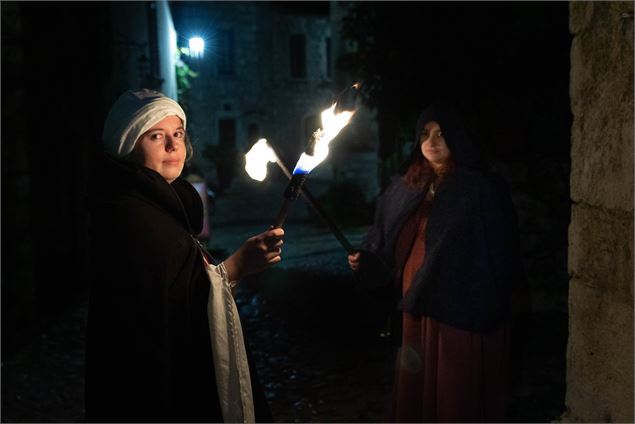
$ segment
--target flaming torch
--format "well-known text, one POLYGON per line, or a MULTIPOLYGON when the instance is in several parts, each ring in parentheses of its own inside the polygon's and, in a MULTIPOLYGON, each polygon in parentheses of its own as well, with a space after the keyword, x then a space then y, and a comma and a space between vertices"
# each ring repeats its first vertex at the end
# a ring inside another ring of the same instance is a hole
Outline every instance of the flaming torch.
MULTIPOLYGON (((246 163, 245 168, 250 177, 259 181, 263 181, 267 174, 266 166, 268 162, 275 162, 289 180, 292 180, 293 176, 284 163, 280 160, 273 147, 266 139, 259 139, 246 155, 246 163)), ((356 251, 337 226, 324 211, 304 184, 298 191, 312 208, 324 221, 340 243, 349 254, 355 253, 356 251)))
POLYGON ((246 160, 245 170, 254 180, 263 181, 267 173, 267 162, 273 162, 277 164, 290 181, 284 193, 284 201, 276 219, 274 227, 281 227, 284 222, 292 204, 297 198, 299 194, 303 196, 307 202, 323 219, 348 253, 355 253, 354 249, 339 229, 323 210, 309 191, 302 188, 307 176, 328 154, 328 144, 348 123, 354 114, 356 97, 361 83, 357 83, 342 92, 332 106, 322 112, 322 128, 315 131, 306 150, 301 156, 292 174, 279 158, 272 146, 264 139, 260 139, 245 156, 246 160))
POLYGON ((293 171, 291 179, 284 193, 284 200, 273 226, 275 228, 281 228, 289 212, 291 206, 298 196, 301 188, 310 172, 328 156, 329 150, 328 145, 350 121, 355 111, 347 108, 355 104, 349 100, 356 98, 354 96, 359 88, 360 84, 356 83, 341 94, 333 105, 321 113, 322 128, 316 130, 313 134, 305 152, 301 155, 293 171), (352 105, 346 104, 347 100, 352 105))

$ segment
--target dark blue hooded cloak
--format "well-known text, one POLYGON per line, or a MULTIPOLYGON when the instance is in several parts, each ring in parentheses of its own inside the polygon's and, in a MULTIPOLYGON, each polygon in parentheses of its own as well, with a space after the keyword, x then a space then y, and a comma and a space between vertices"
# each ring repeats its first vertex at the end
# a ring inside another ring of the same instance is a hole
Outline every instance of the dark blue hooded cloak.
MULTIPOLYGON (((437 191, 429 213, 426 234, 426 255, 423 265, 415 274, 410 290, 400 299, 399 309, 417 316, 425 315, 441 322, 471 331, 486 331, 494 328, 509 316, 511 290, 524 279, 519 251, 517 220, 508 187, 502 178, 489 171, 479 151, 471 141, 458 116, 450 106, 439 104, 427 108, 418 119, 413 155, 421 155, 418 140, 425 123, 435 121, 439 124, 456 165, 456 171, 447 176, 437 191)), ((374 222, 361 247, 362 255, 359 277, 368 287, 400 287, 394 282, 395 275, 402 275, 395 268, 395 244, 405 222, 423 200, 429 187, 414 189, 406 185, 402 177, 396 177, 378 201, 374 222)))

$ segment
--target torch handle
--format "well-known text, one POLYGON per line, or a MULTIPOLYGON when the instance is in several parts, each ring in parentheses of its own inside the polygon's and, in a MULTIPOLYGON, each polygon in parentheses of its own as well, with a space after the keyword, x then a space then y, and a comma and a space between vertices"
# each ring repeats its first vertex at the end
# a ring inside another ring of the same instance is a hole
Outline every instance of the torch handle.
POLYGON ((296 200, 299 195, 302 186, 307 177, 306 174, 296 174, 292 176, 292 177, 283 195, 284 201, 282 206, 274 223, 274 228, 281 228, 289 212, 292 203, 296 200))
POLYGON ((273 227, 274 228, 281 228, 283 225, 289 212, 291 204, 292 204, 292 200, 285 198, 280 210, 274 222, 273 227))
MULTIPOLYGON (((299 190, 300 193, 307 202, 325 222, 340 243, 349 254, 354 254, 356 251, 337 226, 319 205, 319 204, 313 196, 305 186, 302 186, 299 190)), ((276 163, 286 176, 290 179, 292 179, 292 175, 282 161, 276 156, 276 163)), ((281 218, 280 227, 284 221, 286 214, 282 217, 285 206, 289 202, 285 202, 276 220, 276 224, 281 218)), ((286 206, 287 211, 289 206, 286 206)), ((277 228, 274 224, 274 228, 277 228)))

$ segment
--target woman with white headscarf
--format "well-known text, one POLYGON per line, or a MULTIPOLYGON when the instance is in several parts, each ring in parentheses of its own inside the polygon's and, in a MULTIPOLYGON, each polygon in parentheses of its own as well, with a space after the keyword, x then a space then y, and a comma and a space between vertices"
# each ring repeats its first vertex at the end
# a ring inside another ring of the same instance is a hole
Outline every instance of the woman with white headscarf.
POLYGON ((124 93, 113 105, 104 125, 103 142, 105 151, 97 162, 89 189, 88 205, 91 218, 92 280, 87 334, 86 403, 86 421, 131 422, 240 422, 271 421, 267 406, 247 357, 238 315, 231 290, 242 277, 261 271, 280 261, 283 230, 272 229, 250 238, 233 254, 222 263, 217 263, 196 240, 203 223, 203 205, 198 193, 181 175, 187 156, 191 155, 191 146, 186 136, 186 116, 178 103, 158 92, 144 89, 124 93))

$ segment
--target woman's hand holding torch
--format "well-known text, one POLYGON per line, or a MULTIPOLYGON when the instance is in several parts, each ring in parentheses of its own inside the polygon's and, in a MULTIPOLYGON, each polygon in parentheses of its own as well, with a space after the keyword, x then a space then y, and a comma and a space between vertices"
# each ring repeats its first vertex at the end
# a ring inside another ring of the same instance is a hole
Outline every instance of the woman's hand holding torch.
POLYGON ((360 262, 361 252, 356 252, 348 255, 348 260, 349 266, 353 271, 357 271, 359 270, 360 262))
POLYGON ((260 272, 281 261, 281 250, 283 243, 284 230, 281 228, 272 228, 245 241, 241 247, 224 262, 230 282, 231 281, 239 280, 249 275, 260 272))

